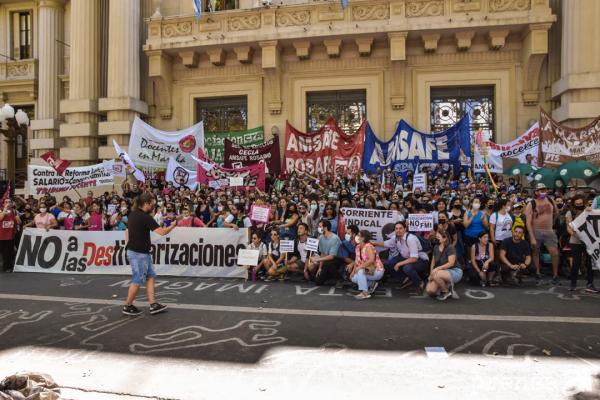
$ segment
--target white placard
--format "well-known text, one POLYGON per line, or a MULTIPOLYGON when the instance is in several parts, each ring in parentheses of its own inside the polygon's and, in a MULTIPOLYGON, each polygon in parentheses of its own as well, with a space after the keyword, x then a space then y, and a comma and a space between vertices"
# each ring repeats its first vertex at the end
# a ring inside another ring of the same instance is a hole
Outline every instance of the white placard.
POLYGON ((240 249, 238 252, 237 263, 238 265, 249 266, 257 266, 259 258, 260 251, 251 249, 240 249))
POLYGON ((280 248, 280 252, 285 253, 293 253, 294 251, 294 241, 292 240, 281 240, 279 250, 280 248))
POLYGON ((229 186, 234 187, 239 187, 244 186, 244 178, 242 177, 230 177, 229 180, 229 186))
POLYGON ((316 252, 314 253, 318 252, 318 239, 316 238, 307 238, 307 240, 305 248, 307 251, 316 252))
POLYGON ((423 173, 415 173, 413 179, 413 192, 415 192, 418 188, 423 194, 427 189, 427 174, 423 173))
POLYGON ((250 220, 263 223, 268 223, 270 218, 270 207, 253 205, 251 208, 250 216, 250 220))
POLYGON ((408 227, 410 232, 429 232, 433 230, 434 225, 434 221, 433 214, 409 214, 408 219, 408 227))

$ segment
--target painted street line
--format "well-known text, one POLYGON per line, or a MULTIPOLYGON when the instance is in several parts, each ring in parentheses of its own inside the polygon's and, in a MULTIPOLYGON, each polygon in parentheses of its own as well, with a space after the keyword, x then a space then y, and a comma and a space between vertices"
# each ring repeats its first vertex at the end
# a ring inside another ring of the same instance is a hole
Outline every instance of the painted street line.
MULTIPOLYGON (((519 322, 555 323, 584 324, 600 324, 600 318, 549 316, 529 316, 495 315, 449 314, 402 313, 338 310, 321 310, 249 307, 191 304, 169 304, 169 308, 200 311, 212 311, 259 314, 276 314, 291 315, 337 317, 370 318, 397 319, 440 320, 492 321, 519 322)), ((47 296, 7 294, 0 294, 0 299, 65 303, 85 303, 103 305, 123 305, 122 301, 116 300, 47 296)))

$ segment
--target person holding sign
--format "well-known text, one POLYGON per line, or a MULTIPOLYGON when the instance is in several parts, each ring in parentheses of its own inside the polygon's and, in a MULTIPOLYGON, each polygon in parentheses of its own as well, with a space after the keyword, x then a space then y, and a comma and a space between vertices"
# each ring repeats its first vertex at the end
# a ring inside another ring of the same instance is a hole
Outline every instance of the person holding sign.
POLYGON ((150 314, 157 314, 165 311, 167 306, 156 302, 155 297, 155 280, 156 274, 153 268, 152 264, 150 232, 154 232, 161 236, 168 235, 177 225, 177 219, 168 227, 160 227, 156 221, 149 214, 154 207, 155 199, 151 193, 146 192, 136 198, 134 209, 129 217, 129 223, 125 232, 127 256, 132 268, 132 277, 128 292, 126 303, 122 310, 123 315, 137 316, 143 313, 133 304, 140 286, 146 283, 146 287, 148 299, 150 306, 150 314))
POLYGON ((325 219, 319 222, 318 232, 320 233, 319 242, 319 247, 320 257, 312 257, 309 269, 309 276, 314 277, 315 282, 317 285, 321 285, 330 280, 339 277, 338 266, 336 259, 341 242, 338 236, 332 232, 331 222, 325 219))
MULTIPOLYGON (((568 211, 566 215, 566 224, 568 232, 570 235, 569 244, 571 248, 572 262, 570 277, 570 291, 576 290, 577 286, 577 280, 580 268, 583 267, 583 261, 586 250, 585 244, 581 241, 571 223, 585 211, 586 207, 583 196, 577 194, 572 200, 573 210, 568 211)), ((587 272, 587 282, 586 293, 594 294, 598 294, 599 290, 594 287, 594 274, 590 257, 586 257, 585 268, 587 272)))
POLYGON ((363 230, 354 238, 357 244, 356 249, 356 256, 354 266, 350 276, 351 281, 357 284, 360 291, 361 292, 354 297, 359 300, 370 298, 384 274, 384 268, 377 252, 374 247, 370 242, 371 234, 368 230, 363 230))

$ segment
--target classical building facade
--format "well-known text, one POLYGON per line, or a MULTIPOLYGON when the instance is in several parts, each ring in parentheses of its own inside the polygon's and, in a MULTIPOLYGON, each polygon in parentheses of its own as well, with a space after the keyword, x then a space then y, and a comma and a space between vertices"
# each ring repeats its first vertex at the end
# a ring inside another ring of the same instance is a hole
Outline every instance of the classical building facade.
POLYGON ((204 119, 206 131, 234 131, 263 126, 267 138, 274 133, 284 133, 286 120, 302 131, 315 130, 332 114, 346 131, 353 131, 366 117, 381 140, 390 138, 401 118, 423 131, 441 131, 469 112, 474 126, 489 128, 497 142, 507 142, 525 130, 538 118, 540 106, 550 111, 556 119, 572 126, 584 125, 600 113, 600 0, 351 0, 345 9, 339 1, 267 0, 205 0, 199 21, 194 17, 192 0, 42 0, 32 1, 0 0, 0 105, 6 102, 29 113, 32 120, 27 138, 17 141, 17 168, 20 172, 28 162, 38 163, 40 154, 50 149, 81 166, 114 156, 112 139, 126 147, 132 121, 137 114, 156 127, 174 131, 204 119))

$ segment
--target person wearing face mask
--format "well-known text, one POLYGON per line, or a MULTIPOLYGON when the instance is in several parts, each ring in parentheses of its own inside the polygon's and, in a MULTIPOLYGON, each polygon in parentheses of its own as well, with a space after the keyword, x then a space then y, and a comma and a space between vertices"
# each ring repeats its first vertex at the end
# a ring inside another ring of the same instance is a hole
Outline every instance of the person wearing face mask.
POLYGON ((127 230, 129 209, 127 203, 123 202, 122 201, 119 211, 112 216, 111 219, 110 224, 113 230, 119 231, 123 231, 127 230))
POLYGON ((299 220, 299 216, 297 210, 296 204, 292 203, 288 203, 285 211, 282 215, 281 222, 279 225, 280 234, 283 240, 295 240, 297 232, 296 229, 296 225, 299 220))
POLYGON ((171 203, 168 203, 166 207, 166 212, 163 216, 161 221, 160 226, 167 227, 171 226, 171 225, 176 219, 177 215, 175 206, 171 203))
POLYGON ((0 214, 0 253, 2 257, 2 266, 3 272, 12 272, 15 258, 15 238, 17 231, 17 227, 21 224, 21 220, 15 209, 12 201, 9 197, 3 200, 3 208, 0 214))
POLYGON ((443 301, 450 297, 456 298, 453 286, 461 280, 463 273, 462 269, 458 264, 455 250, 450 241, 450 236, 445 230, 439 230, 436 234, 436 245, 434 248, 430 268, 430 272, 426 288, 427 294, 432 297, 437 297, 438 300, 443 301))
POLYGON ((359 232, 355 237, 356 246, 355 253, 355 261, 350 276, 351 281, 358 285, 359 293, 354 297, 359 300, 370 298, 372 294, 376 289, 384 274, 384 267, 374 246, 370 242, 372 234, 368 231, 364 230, 359 232))
POLYGON ((305 274, 305 278, 310 278, 314 279, 317 285, 322 285, 331 280, 339 280, 338 262, 336 259, 341 245, 341 241, 337 235, 332 232, 332 227, 330 222, 326 220, 319 221, 318 229, 319 235, 319 243, 318 245, 319 255, 311 257, 311 261, 308 270, 305 274))
POLYGON ((501 265, 500 269, 504 282, 510 277, 510 282, 516 285, 520 285, 522 281, 522 273, 528 271, 533 274, 535 270, 532 264, 531 247, 529 243, 523 239, 525 230, 522 226, 516 226, 513 230, 513 234, 511 238, 505 239, 502 243, 499 257, 501 265))
POLYGON ((497 211, 491 214, 490 219, 490 239, 497 250, 502 241, 512 236, 512 230, 513 220, 510 214, 511 209, 506 199, 500 199, 498 202, 497 211))
POLYGON ((194 216, 191 209, 189 208, 184 208, 182 211, 181 218, 178 222, 178 226, 183 227, 203 227, 205 226, 201 219, 199 218, 194 216))
POLYGON ((465 249, 470 249, 472 245, 478 242, 478 235, 482 232, 488 230, 489 224, 487 214, 481 210, 481 200, 479 197, 475 197, 472 201, 470 210, 465 213, 463 219, 463 226, 465 227, 463 239, 464 241, 465 249))
POLYGON ((540 257, 541 247, 545 246, 551 257, 553 278, 552 279, 552 285, 559 285, 559 278, 558 274, 560 258, 557 236, 553 229, 554 224, 559 212, 554 202, 549 199, 547 187, 542 183, 537 183, 535 193, 535 199, 528 203, 525 210, 526 219, 529 236, 533 250, 533 260, 536 270, 536 278, 538 283, 541 283, 540 257))
MULTIPOLYGON (((308 228, 308 233, 310 236, 314 236, 316 232, 316 227, 318 224, 318 220, 315 222, 313 215, 314 215, 314 209, 312 212, 305 202, 303 202, 298 205, 298 210, 300 218, 300 222, 306 224, 308 228)), ((319 207, 314 202, 315 209, 319 207)))
POLYGON ((57 222, 55 218, 52 214, 48 212, 48 209, 46 203, 41 202, 39 206, 39 212, 34 218, 34 224, 36 228, 43 229, 47 232, 51 229, 56 228, 57 222))
POLYGON ((571 224, 574 219, 575 219, 585 211, 586 207, 583 196, 579 195, 575 195, 572 200, 573 210, 569 210, 566 215, 566 221, 567 229, 570 235, 569 242, 571 250, 571 256, 570 291, 575 291, 577 287, 577 282, 579 271, 582 266, 585 255, 585 267, 587 274, 587 283, 585 291, 591 294, 598 294, 599 290, 594 287, 594 274, 590 257, 585 254, 586 252, 585 244, 583 244, 577 235, 571 224))

